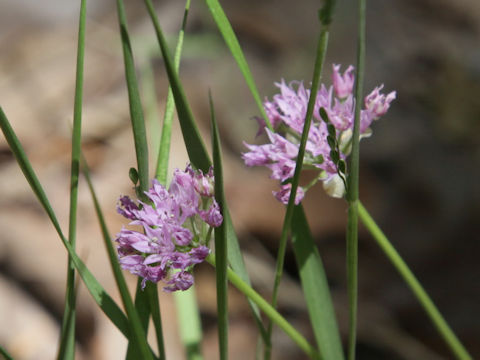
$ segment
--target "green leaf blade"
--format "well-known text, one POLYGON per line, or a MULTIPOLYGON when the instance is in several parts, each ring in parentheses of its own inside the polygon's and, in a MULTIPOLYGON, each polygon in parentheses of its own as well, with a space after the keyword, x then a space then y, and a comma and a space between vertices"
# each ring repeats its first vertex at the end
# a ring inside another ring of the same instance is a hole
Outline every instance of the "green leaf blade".
POLYGON ((267 126, 270 130, 274 130, 264 108, 256 85, 245 57, 233 29, 218 0, 205 0, 208 7, 217 26, 232 54, 247 84, 250 91, 267 126))
MULTIPOLYGON (((148 155, 148 149, 143 110, 140 98, 132 49, 128 32, 126 15, 123 0, 117 0, 117 13, 120 30, 124 62, 125 74, 127 86, 129 105, 131 122, 134 140, 139 182, 139 188, 137 192, 140 198, 145 198, 144 192, 148 190, 149 186, 148 155)), ((135 300, 135 306, 140 318, 145 333, 148 333, 148 322, 150 315, 147 292, 142 291, 141 286, 141 278, 138 279, 135 300)), ((129 342, 129 348, 127 351, 127 359, 132 359, 137 357, 129 342)))
MULTIPOLYGON (((225 223, 223 221, 220 226, 215 229, 215 251, 216 273, 217 305, 218 329, 220 359, 224 360, 228 359, 228 286, 227 276, 228 254, 228 244, 226 240, 227 235, 225 223)), ((221 210, 225 208, 225 197, 223 183, 223 171, 220 140, 217 122, 216 121, 213 102, 210 94, 209 98, 210 102, 212 137, 213 158, 215 185, 215 198, 219 205, 221 210)))
MULTIPOLYGON (((128 316, 130 328, 130 333, 136 343, 136 348, 141 356, 142 356, 150 352, 146 338, 146 335, 142 327, 142 323, 134 305, 130 294, 122 271, 119 264, 117 254, 113 246, 109 232, 104 218, 103 213, 90 177, 89 168, 84 160, 83 173, 85 178, 90 192, 101 231, 107 253, 111 267, 123 304, 128 316)), ((162 340, 160 348, 160 358, 164 359, 165 357, 162 340)))
POLYGON ((305 214, 302 206, 295 206, 292 221, 292 240, 295 257, 298 266, 302 287, 305 297, 310 318, 318 348, 322 358, 325 359, 340 360, 344 358, 337 322, 328 284, 322 261, 311 234, 305 214))
MULTIPOLYGON (((82 109, 84 61, 85 47, 86 7, 86 0, 81 0, 80 7, 77 52, 76 77, 76 82, 74 104, 71 163, 70 199, 69 222, 69 231, 68 238, 73 248, 75 248, 76 238, 76 228, 78 187, 79 169, 81 142, 81 131, 82 109)), ((75 357, 75 334, 76 312, 75 269, 69 256, 67 268, 67 280, 65 298, 65 304, 60 338, 60 342, 58 354, 58 359, 69 359, 73 360, 75 357)))
POLYGON ((166 69, 173 95, 182 132, 187 149, 188 155, 193 166, 205 172, 207 172, 212 164, 202 138, 199 135, 199 131, 186 97, 184 90, 177 73, 167 45, 157 16, 151 0, 145 0, 146 6, 152 21, 164 60, 166 69))

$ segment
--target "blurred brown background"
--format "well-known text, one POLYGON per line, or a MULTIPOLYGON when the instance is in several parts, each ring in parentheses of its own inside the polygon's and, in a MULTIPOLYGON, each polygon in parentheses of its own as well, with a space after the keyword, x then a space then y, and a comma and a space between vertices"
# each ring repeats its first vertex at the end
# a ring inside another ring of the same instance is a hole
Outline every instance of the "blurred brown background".
MULTIPOLYGON (((368 1, 366 91, 383 82, 387 91, 397 90, 398 97, 387 116, 373 126, 374 136, 361 142, 361 199, 419 278, 452 327, 475 358, 480 356, 479 233, 480 95, 480 2, 473 0, 451 2, 444 0, 368 1)), ((68 218, 70 144, 79 2, 0 0, 0 103, 23 144, 65 230, 68 218)), ((270 195, 275 186, 264 169, 246 169, 241 161, 242 141, 253 142, 257 128, 252 117, 259 113, 203 2, 192 2, 181 73, 191 105, 209 144, 207 88, 212 89, 224 147, 227 197, 255 287, 268 298, 273 278, 273 261, 284 210, 270 195)), ((17 359, 53 359, 56 352, 65 285, 66 253, 17 166, 2 135, 0 145, 0 342, 17 359)), ((88 3, 83 122, 83 144, 112 235, 120 229, 123 220, 114 212, 118 195, 132 193, 127 171, 135 162, 114 1, 88 3)), ((358 359, 448 359, 452 357, 415 299, 367 233, 360 230, 360 285, 358 359)), ((222 2, 244 49, 262 96, 272 96, 276 90, 272 83, 281 79, 310 81, 318 26, 316 14, 320 2, 262 1, 222 2)), ((346 337, 347 307, 345 284, 345 202, 327 198, 319 185, 304 202, 328 274, 342 334, 346 337)), ((126 0, 130 29, 147 114, 152 160, 156 152, 167 87, 167 83, 153 31, 141 2, 126 0), (156 88, 157 106, 150 107, 149 88, 156 88)), ((126 345, 124 339, 96 307, 83 285, 79 285, 78 359, 122 359, 126 345)), ((108 292, 118 299, 86 185, 81 181, 79 202, 78 251, 108 292)), ((354 3, 339 0, 332 27, 324 80, 329 85, 330 63, 355 63, 356 24, 354 3)), ((232 288, 230 299, 231 318, 230 349, 232 359, 254 359, 255 329, 243 298, 232 288)), ((312 341, 311 333, 292 254, 287 254, 286 277, 281 290, 280 311, 312 341)), ((213 271, 205 265, 197 273, 197 287, 205 334, 205 359, 217 359, 213 271)), ((162 294, 161 301, 168 356, 172 359, 183 359, 176 325, 173 296, 162 294)), ((182 1, 162 1, 157 10, 170 43, 174 43, 184 10, 182 1)), ((275 334, 275 359, 301 359, 304 355, 278 330, 275 334)), ((184 167, 187 161, 179 129, 175 124, 171 166, 184 167)), ((136 279, 127 275, 132 286, 136 279)))

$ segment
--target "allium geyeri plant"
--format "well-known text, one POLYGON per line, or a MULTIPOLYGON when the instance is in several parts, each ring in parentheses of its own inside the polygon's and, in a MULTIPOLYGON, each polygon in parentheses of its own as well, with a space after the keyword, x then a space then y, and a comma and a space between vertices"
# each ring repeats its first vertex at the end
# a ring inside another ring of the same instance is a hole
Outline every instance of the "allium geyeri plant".
MULTIPOLYGON (((265 360, 272 358, 272 324, 281 328, 310 359, 345 360, 327 279, 317 246, 312 236, 301 202, 310 187, 320 181, 329 195, 348 200, 347 257, 347 280, 349 291, 349 323, 348 360, 355 359, 356 335, 357 219, 359 218, 411 289, 445 341, 458 359, 471 359, 416 278, 368 213, 358 198, 358 141, 371 135, 371 124, 386 113, 397 93, 381 94, 383 85, 377 87, 362 99, 363 70, 365 41, 365 0, 359 0, 359 45, 356 81, 352 65, 341 74, 340 65, 333 65, 332 86, 314 85, 308 90, 302 82, 277 83, 280 93, 262 103, 239 43, 218 0, 205 0, 210 12, 238 65, 263 116, 259 119, 259 134, 267 135, 268 143, 261 145, 244 144, 249 149, 242 156, 247 166, 267 166, 271 171, 271 177, 280 182, 280 190, 274 192, 275 197, 287 206, 279 247, 271 302, 265 300, 251 285, 224 195, 220 141, 211 100, 213 137, 212 148, 215 177, 211 162, 177 74, 190 0, 187 0, 175 60, 172 60, 151 0, 144 0, 160 45, 171 88, 167 101, 156 177, 149 188, 149 162, 146 132, 123 1, 117 0, 117 6, 137 163, 138 200, 122 195, 116 210, 130 222, 112 239, 109 233, 86 166, 84 171, 94 202, 109 260, 122 301, 122 307, 112 299, 75 251, 76 210, 80 156, 86 1, 81 0, 72 148, 71 203, 68 239, 64 234, 46 195, 20 143, 0 107, 0 127, 26 178, 46 211, 69 255, 65 313, 62 323, 58 359, 74 360, 75 354, 75 273, 79 274, 98 306, 128 340, 127 360, 166 359, 157 285, 162 280, 166 292, 177 291, 180 330, 188 358, 201 358, 200 344, 202 340, 195 294, 192 290, 194 266, 205 261, 216 268, 217 319, 220 360, 228 359, 228 314, 227 279, 247 297, 261 340, 265 360), (312 345, 275 309, 288 236, 292 239, 292 246, 316 344, 312 345), (176 169, 168 187, 163 185, 166 181, 174 101, 191 164, 184 171, 176 169), (295 168, 299 164, 318 173, 313 181, 297 189, 296 196, 289 200, 291 188, 297 186, 301 167, 295 168), (133 302, 121 268, 138 276, 137 294, 133 302), (158 357, 147 340, 149 318, 153 320, 158 346, 158 357), (209 243, 215 238, 215 253, 209 243)), ((327 0, 319 12, 320 30, 312 84, 318 84, 323 68, 335 1, 327 0)), ((0 355, 11 358, 1 345, 0 355)))
POLYGON ((144 288, 147 280, 156 283, 161 280, 166 281, 167 285, 163 289, 168 292, 179 290, 187 290, 193 283, 193 267, 197 264, 203 262, 210 251, 208 247, 213 228, 219 226, 223 220, 219 207, 214 197, 214 181, 212 168, 206 175, 199 170, 195 171, 190 165, 183 171, 176 169, 168 190, 155 179, 152 182, 152 187, 145 193, 149 201, 136 203, 127 196, 121 197, 119 201, 118 212, 126 218, 131 220, 130 225, 141 225, 143 232, 123 228, 117 235, 116 240, 119 259, 122 268, 128 270, 133 274, 143 278, 142 286, 144 288))
MULTIPOLYGON (((318 181, 322 181, 324 188, 329 195, 339 198, 345 196, 347 171, 346 159, 351 151, 355 104, 353 93, 354 79, 353 66, 349 66, 342 76, 339 65, 333 65, 332 86, 326 87, 323 83, 316 96, 312 122, 309 133, 303 163, 305 168, 319 170, 318 176, 305 187, 298 187, 295 199, 296 205, 302 200, 306 191, 318 181)), ((262 145, 244 144, 251 151, 245 152, 242 156, 247 166, 267 166, 271 171, 271 178, 281 181, 281 189, 273 194, 280 201, 287 205, 290 194, 291 182, 294 173, 300 140, 304 125, 311 90, 305 88, 303 82, 293 81, 288 84, 283 80, 275 85, 280 89, 280 93, 273 96, 273 101, 265 100, 264 107, 267 115, 276 132, 269 130, 262 119, 257 117, 260 127, 257 136, 266 131, 269 143, 262 145)), ((370 125, 386 113, 391 103, 396 98, 396 91, 391 92, 387 95, 381 94, 382 84, 364 98, 364 108, 361 112, 360 125, 360 138, 369 137, 372 133, 370 125)))

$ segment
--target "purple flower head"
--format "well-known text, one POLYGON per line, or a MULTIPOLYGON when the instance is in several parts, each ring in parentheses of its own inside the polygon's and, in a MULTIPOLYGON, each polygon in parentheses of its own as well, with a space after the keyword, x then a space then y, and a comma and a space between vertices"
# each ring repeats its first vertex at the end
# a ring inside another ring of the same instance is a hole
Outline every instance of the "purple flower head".
POLYGON ((143 232, 122 228, 116 237, 118 257, 122 268, 129 271, 133 274, 143 278, 142 288, 146 286, 146 281, 156 282, 163 280, 168 285, 163 289, 168 292, 188 289, 193 283, 193 277, 192 272, 195 265, 203 262, 210 251, 206 243, 208 239, 202 239, 200 235, 208 233, 206 228, 220 226, 223 220, 219 206, 213 196, 214 179, 212 168, 206 175, 187 166, 185 171, 176 170, 168 190, 156 180, 152 180, 152 187, 145 193, 149 201, 145 202, 135 201, 126 196, 121 197, 119 201, 118 212, 126 218, 131 220, 130 225, 143 226, 143 232))
POLYGON ((354 83, 354 75, 353 73, 354 67, 350 65, 344 73, 343 76, 340 73, 340 65, 333 64, 333 68, 332 81, 335 93, 338 98, 343 99, 351 95, 353 89, 354 83))
MULTIPOLYGON (((316 96, 312 121, 308 135, 305 154, 303 162, 309 169, 316 169, 320 172, 314 181, 305 188, 300 188, 296 195, 296 203, 300 202, 306 190, 319 181, 324 182, 324 187, 328 194, 335 197, 342 197, 345 191, 343 181, 346 177, 346 159, 351 150, 353 127, 354 123, 355 101, 352 92, 355 81, 353 66, 349 66, 342 75, 340 71, 341 66, 334 63, 332 81, 333 85, 328 87, 322 83, 316 96), (321 115, 324 110, 328 117, 323 119, 321 115)), ((294 175, 301 135, 303 131, 308 103, 311 92, 299 81, 293 81, 287 84, 282 78, 281 83, 274 83, 279 89, 279 93, 273 96, 272 102, 267 99, 264 103, 265 111, 276 132, 266 129, 263 121, 259 119, 260 131, 268 135, 268 143, 258 145, 243 143, 248 150, 241 155, 247 166, 265 166, 271 170, 271 178, 278 180, 282 183, 288 182, 294 175)), ((376 88, 365 99, 365 107, 360 114, 360 139, 368 137, 372 134, 370 127, 371 123, 386 113, 391 103, 396 98, 396 92, 392 92, 387 95, 380 94, 383 85, 376 88)), ((287 183, 281 187, 280 191, 274 192, 274 196, 283 203, 288 203, 290 187, 287 183)))

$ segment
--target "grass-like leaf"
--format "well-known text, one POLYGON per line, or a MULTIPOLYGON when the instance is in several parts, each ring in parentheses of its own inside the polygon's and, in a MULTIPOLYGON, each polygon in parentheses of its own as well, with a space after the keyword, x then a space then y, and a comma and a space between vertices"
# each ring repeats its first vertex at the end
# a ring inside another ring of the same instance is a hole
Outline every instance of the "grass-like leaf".
MULTIPOLYGON (((85 42, 86 4, 86 0, 80 1, 80 9, 78 35, 75 96, 74 101, 71 164, 70 200, 69 221, 69 231, 68 238, 72 247, 75 248, 76 238, 76 225, 77 209, 78 189, 79 167, 81 147, 81 131, 82 109, 83 87, 83 74, 84 64, 85 42)), ((58 354, 58 359, 74 359, 75 355, 75 335, 76 313, 75 269, 69 256, 67 268, 67 279, 64 312, 62 321, 61 338, 58 354)))
POLYGON ((165 64, 166 69, 175 102, 176 108, 188 154, 191 162, 195 167, 205 172, 210 168, 211 164, 206 148, 202 139, 199 135, 199 131, 187 100, 182 86, 176 71, 157 16, 151 0, 144 0, 153 24, 165 64))
MULTIPOLYGON (((134 60, 128 32, 126 15, 124 7, 123 0, 117 0, 117 11, 121 37, 128 94, 131 123, 133 132, 138 171, 139 179, 139 188, 137 194, 140 198, 144 198, 144 192, 148 190, 149 186, 148 157, 148 150, 145 126, 142 106, 136 77, 134 60)), ((145 333, 148 333, 148 322, 150 315, 148 292, 141 289, 141 278, 138 279, 135 300, 135 306, 140 317, 145 333)), ((132 353, 130 343, 127 352, 127 359, 132 359, 135 357, 132 353)))
MULTIPOLYGON (((228 289, 227 275, 228 257, 226 235, 226 227, 223 221, 220 226, 215 229, 215 251, 216 273, 217 307, 217 314, 219 347, 220 359, 224 360, 228 359, 228 299, 227 295, 228 289)), ((225 197, 223 185, 223 171, 220 140, 218 128, 215 116, 213 101, 210 92, 209 97, 211 116, 213 158, 215 185, 215 198, 219 205, 221 210, 224 208, 225 201, 225 197)))
POLYGON ((299 271, 302 287, 307 305, 310 318, 319 351, 323 359, 343 359, 343 352, 337 323, 328 285, 327 279, 320 256, 309 228, 302 206, 295 207, 292 222, 292 239, 295 257, 299 271))
MULTIPOLYGON (((174 111, 175 107, 172 89, 169 85, 162 128, 161 138, 158 156, 156 173, 156 177, 160 183, 165 184, 167 180, 169 158, 171 138, 171 131, 174 111)), ((186 0, 186 4, 182 24, 178 37, 174 58, 174 67, 176 72, 178 73, 180 62, 183 46, 184 35, 190 6, 190 0, 186 0)))
MULTIPOLYGON (((98 219, 109 260, 120 295, 130 323, 130 333, 137 345, 136 349, 143 358, 152 358, 144 331, 138 314, 135 308, 130 294, 124 277, 118 261, 117 254, 113 246, 109 232, 95 191, 91 179, 89 170, 85 161, 83 161, 83 173, 88 185, 93 201, 96 214, 98 219)), ((165 359, 165 356, 162 337, 159 347, 160 359, 165 359)))
MULTIPOLYGON (((189 157, 193 166, 207 172, 211 164, 211 161, 205 147, 193 117, 178 76, 175 71, 162 32, 156 13, 150 0, 145 0, 160 46, 164 59, 167 72, 172 90, 183 135, 189 157)), ((250 282, 241 253, 237 237, 229 213, 227 204, 224 204, 223 215, 226 228, 228 247, 228 259, 232 268, 246 283, 250 284, 250 282)), ((262 337, 266 338, 266 334, 261 321, 258 308, 253 302, 249 301, 251 307, 262 337)))
MULTIPOLYGON (((46 212, 69 255, 75 267, 90 293, 97 304, 118 329, 128 338, 130 335, 129 322, 126 316, 89 270, 84 263, 78 256, 73 248, 67 240, 62 231, 56 216, 40 183, 18 139, 1 107, 0 108, 0 127, 14 156, 31 188, 46 212)), ((146 359, 152 358, 146 354, 146 359)))
POLYGON ((260 96, 254 80, 240 45, 231 25, 218 0, 205 0, 214 20, 216 21, 217 26, 232 54, 244 78, 268 128, 273 131, 273 128, 270 121, 267 116, 262 104, 260 96))
POLYGON ((148 157, 148 150, 146 134, 143 111, 139 93, 138 85, 136 76, 134 60, 127 27, 127 21, 123 1, 117 0, 117 11, 121 37, 122 47, 124 58, 125 72, 128 94, 130 114, 134 139, 141 193, 148 190, 149 186, 148 157))

